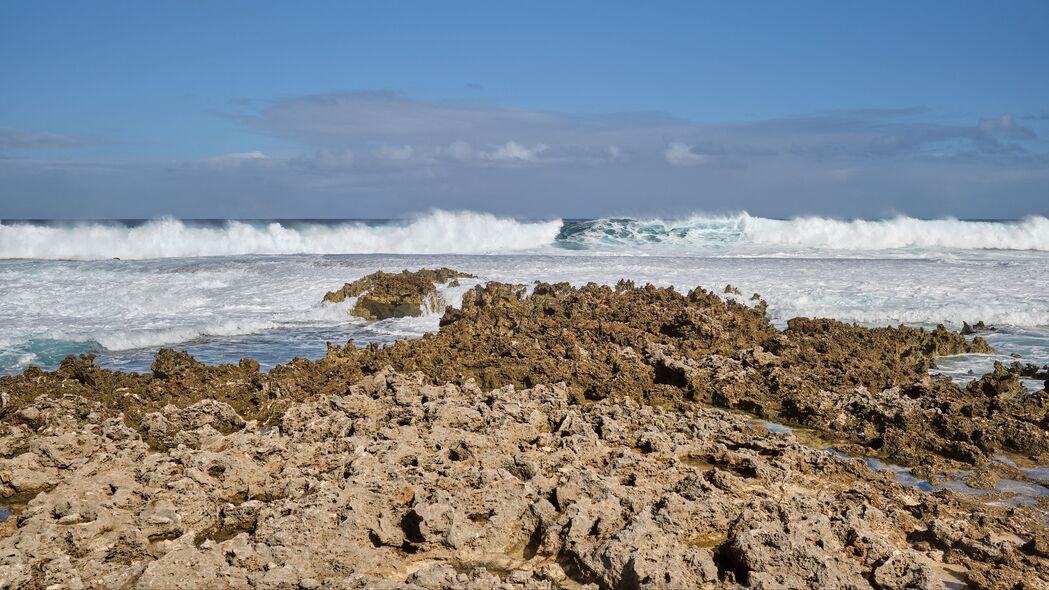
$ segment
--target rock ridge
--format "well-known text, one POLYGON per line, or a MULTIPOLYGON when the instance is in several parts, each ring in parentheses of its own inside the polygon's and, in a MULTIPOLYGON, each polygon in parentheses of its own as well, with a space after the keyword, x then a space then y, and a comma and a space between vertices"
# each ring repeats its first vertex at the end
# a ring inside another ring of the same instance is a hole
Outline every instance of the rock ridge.
POLYGON ((345 285, 338 290, 326 293, 323 299, 328 302, 339 303, 356 296, 357 300, 350 314, 366 319, 377 320, 398 317, 416 317, 422 314, 425 310, 442 311, 445 304, 434 285, 447 283, 457 285, 459 278, 477 278, 473 275, 442 267, 437 269, 422 269, 413 272, 405 270, 400 273, 375 272, 345 285))

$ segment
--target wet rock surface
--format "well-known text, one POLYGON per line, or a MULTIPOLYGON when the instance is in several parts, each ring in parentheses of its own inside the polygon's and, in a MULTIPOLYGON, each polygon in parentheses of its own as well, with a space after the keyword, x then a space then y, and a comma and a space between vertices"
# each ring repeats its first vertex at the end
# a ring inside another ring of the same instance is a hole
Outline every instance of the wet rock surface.
MULTIPOLYGON (((448 308, 437 333, 384 346, 332 346, 318 362, 298 359, 264 373, 248 358, 235 365, 205 366, 185 353, 162 350, 147 374, 114 372, 95 366, 91 356, 68 357, 54 373, 33 368, 16 377, 0 377, 0 503, 16 513, 0 524, 0 588, 93 587, 378 588, 938 588, 953 580, 988 588, 1049 588, 1048 499, 1012 504, 996 484, 1032 485, 1034 471, 1002 462, 1000 454, 1024 464, 1049 465, 1049 396, 1028 393, 1021 382, 1030 367, 996 364, 993 371, 963 387, 929 374, 938 355, 992 351, 983 339, 906 327, 869 329, 830 320, 797 318, 780 331, 768 323, 760 297, 746 304, 699 289, 684 293, 621 281, 616 287, 488 284, 466 292, 461 309, 448 308), (967 485, 989 494, 966 496, 937 483, 935 494, 904 486, 862 462, 813 448, 831 445, 854 456, 881 457, 925 478, 964 468, 967 485), (749 417, 723 408, 807 428, 804 446, 793 433, 772 433, 749 417)), ((396 305, 456 275, 443 270, 376 274, 366 288, 348 286, 330 298, 380 296, 382 305, 396 305)))
POLYGON ((997 327, 985 324, 983 320, 970 324, 967 322, 963 321, 963 326, 960 332, 963 335, 971 335, 983 332, 991 332, 996 331, 997 327))
POLYGON ((337 303, 344 301, 348 298, 356 297, 357 301, 351 311, 353 315, 372 320, 421 315, 425 309, 442 310, 445 305, 436 289, 434 284, 443 284, 463 278, 477 278, 472 275, 446 268, 440 268, 396 273, 376 272, 350 283, 345 284, 341 289, 327 293, 324 297, 325 301, 337 303))
POLYGON ((862 464, 802 445, 790 434, 771 434, 745 416, 698 406, 686 411, 643 404, 633 398, 610 395, 591 404, 575 404, 566 384, 484 390, 473 383, 434 385, 422 374, 400 374, 386 368, 349 386, 346 391, 290 404, 271 431, 237 419, 229 405, 211 401, 146 414, 151 442, 96 402, 74 395, 39 398, 29 405, 35 423, 7 423, 0 432, 0 446, 23 450, 0 460, 3 488, 33 495, 0 532, 0 587, 9 588, 570 588, 944 588, 944 581, 961 580, 976 588, 1049 588, 1049 539, 1035 507, 1000 508, 949 492, 928 494, 902 486, 862 464))

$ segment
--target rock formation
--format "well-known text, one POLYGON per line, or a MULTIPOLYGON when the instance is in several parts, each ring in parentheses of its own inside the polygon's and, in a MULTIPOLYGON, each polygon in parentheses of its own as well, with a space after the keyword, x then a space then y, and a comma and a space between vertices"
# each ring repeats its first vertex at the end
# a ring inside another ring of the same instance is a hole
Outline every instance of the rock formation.
POLYGON ((352 297, 358 298, 350 313, 372 321, 394 317, 419 316, 426 309, 441 311, 445 305, 436 289, 434 284, 442 284, 462 278, 477 278, 472 275, 445 268, 433 269, 424 269, 414 272, 388 273, 379 271, 347 284, 337 291, 328 292, 324 297, 325 301, 338 303, 352 297))
POLYGON ((99 403, 72 394, 40 397, 19 412, 33 420, 5 424, 0 432, 0 485, 26 503, 0 528, 0 588, 394 588, 417 589, 498 588, 944 588, 944 580, 965 580, 974 588, 1039 588, 1049 584, 1049 539, 1035 507, 1001 508, 949 492, 927 494, 900 485, 862 464, 802 445, 791 434, 772 434, 743 415, 697 406, 683 411, 642 404, 633 398, 610 395, 591 404, 577 405, 564 384, 485 390, 474 385, 431 385, 423 374, 405 375, 385 369, 348 386, 345 391, 290 404, 270 430, 242 420, 228 404, 207 399, 180 409, 171 405, 141 417, 145 437, 99 403))
MULTIPOLYGON (((53 373, 34 368, 17 377, 0 377, 0 504, 15 513, 0 524, 0 589, 15 588, 487 588, 939 588, 954 579, 976 588, 1049 588, 1048 497, 1037 502, 990 490, 1000 478, 1035 487, 1033 476, 995 457, 1049 466, 1049 393, 1024 390, 1028 367, 1001 364, 964 387, 929 373, 939 355, 991 351, 983 339, 905 327, 870 329, 830 320, 797 318, 781 331, 768 323, 760 297, 748 305, 699 289, 686 293, 623 282, 614 287, 537 283, 527 296, 524 287, 492 283, 467 291, 460 309, 448 308, 437 333, 384 346, 332 346, 319 361, 297 359, 264 373, 248 358, 235 365, 205 366, 184 352, 160 351, 148 374, 124 373, 97 367, 92 356, 69 357, 53 373), (922 478, 964 468, 967 482, 988 492, 980 497, 906 487, 839 451, 905 464, 922 478), (809 428, 804 434, 770 432, 754 416, 809 428)), ((327 296, 328 300, 375 297, 369 314, 422 302, 435 284, 458 274, 442 269, 398 274, 376 273, 327 296)))

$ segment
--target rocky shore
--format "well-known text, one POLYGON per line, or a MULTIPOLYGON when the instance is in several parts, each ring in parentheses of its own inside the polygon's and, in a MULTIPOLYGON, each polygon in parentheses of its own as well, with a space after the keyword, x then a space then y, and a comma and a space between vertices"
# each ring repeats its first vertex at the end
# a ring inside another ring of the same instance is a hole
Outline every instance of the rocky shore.
MULTIPOLYGON (((149 374, 115 372, 95 366, 91 357, 67 358, 59 369, 0 378, 0 503, 15 513, 0 524, 0 588, 591 588, 1049 588, 1049 498, 1023 497, 992 488, 1001 480, 1039 488, 1027 465, 1049 465, 1049 393, 1026 391, 1019 380, 1024 367, 1002 365, 964 387, 929 373, 939 355, 991 351, 986 342, 943 329, 864 328, 829 320, 796 318, 782 331, 769 324, 761 299, 697 290, 685 293, 622 282, 615 287, 487 284, 467 292, 459 309, 447 308, 437 333, 383 347, 332 346, 320 361, 298 359, 265 373, 250 359, 236 365, 204 366, 185 353, 160 351, 149 374), (932 480, 953 473, 984 495, 917 489, 851 455, 907 466, 913 475, 932 480), (785 432, 760 418, 804 428, 785 432)), ((340 290, 366 308, 404 315, 455 274, 378 273, 340 290)))
POLYGON ((351 309, 353 315, 367 319, 376 320, 394 317, 419 316, 426 310, 442 310, 446 305, 435 287, 436 284, 458 284, 459 278, 477 278, 473 275, 446 268, 440 268, 435 270, 423 269, 414 272, 388 273, 380 271, 346 284, 338 290, 329 292, 323 297, 325 301, 339 303, 351 298, 358 298, 351 309))

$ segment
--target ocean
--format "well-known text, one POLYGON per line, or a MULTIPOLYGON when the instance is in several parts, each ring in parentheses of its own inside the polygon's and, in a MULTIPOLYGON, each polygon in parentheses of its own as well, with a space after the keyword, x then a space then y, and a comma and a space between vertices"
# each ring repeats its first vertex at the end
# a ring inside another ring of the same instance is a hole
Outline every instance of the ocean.
MULTIPOLYGON (((51 370, 68 354, 94 353, 100 366, 145 372, 159 347, 183 349, 207 363, 233 362, 248 356, 268 368, 296 357, 316 358, 324 354, 327 342, 388 342, 437 330, 440 309, 419 317, 368 322, 349 316, 347 304, 322 303, 324 293, 371 272, 446 266, 478 275, 480 279, 529 284, 538 281, 613 284, 621 278, 684 290, 699 286, 721 293, 731 283, 746 301, 755 292, 765 298, 772 321, 780 325, 795 316, 826 317, 872 326, 901 324, 961 328, 963 322, 982 321, 996 329, 983 333, 999 353, 940 359, 938 370, 963 381, 988 370, 995 360, 1049 365, 1049 219, 1042 217, 1005 221, 926 220, 902 217, 879 220, 837 220, 817 217, 777 220, 743 214, 727 216, 692 215, 676 219, 607 218, 584 220, 521 220, 473 212, 434 211, 405 220, 223 220, 5 221, 0 224, 0 374, 16 374, 33 364, 51 370)), ((446 300, 454 306, 476 281, 465 281, 458 287, 441 289, 446 300)))

